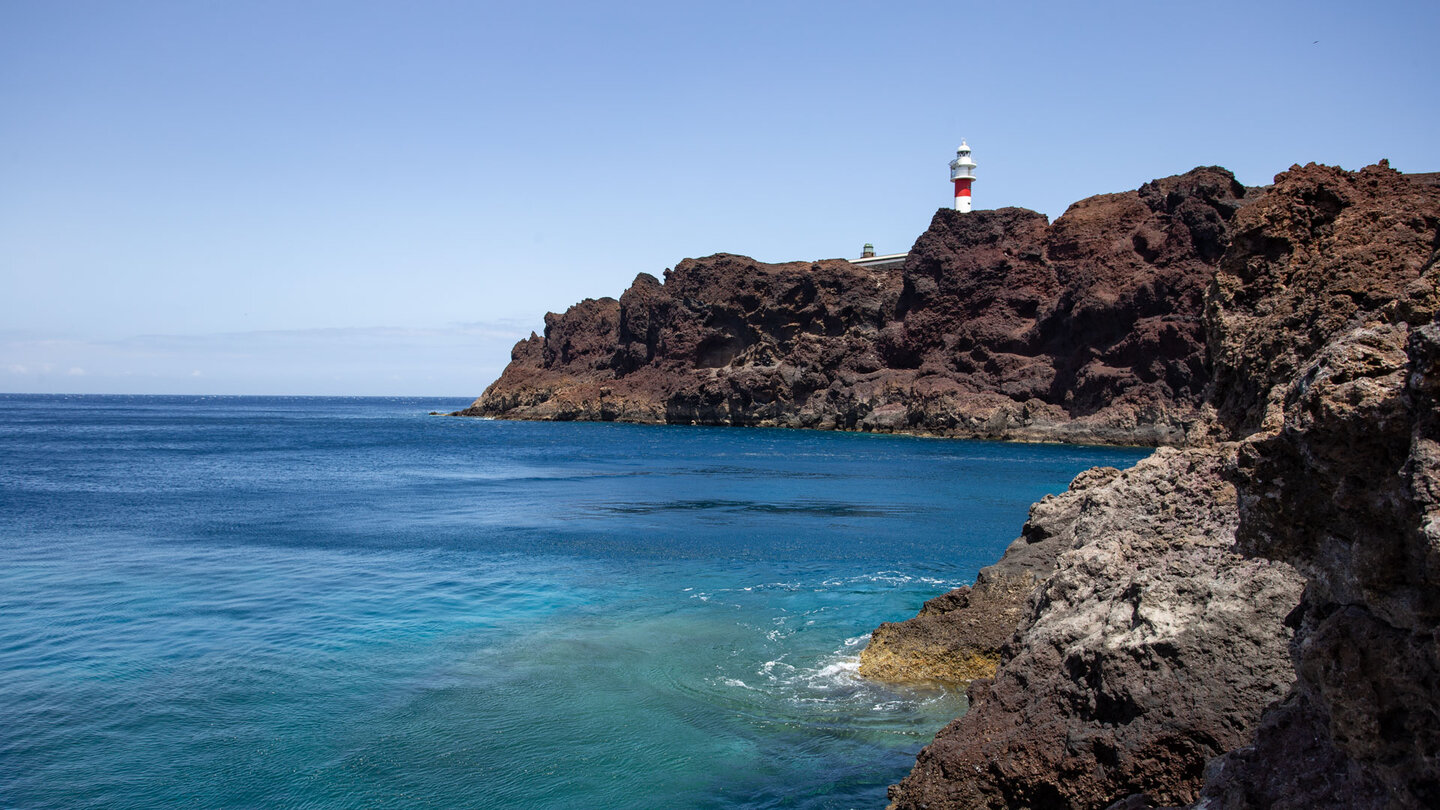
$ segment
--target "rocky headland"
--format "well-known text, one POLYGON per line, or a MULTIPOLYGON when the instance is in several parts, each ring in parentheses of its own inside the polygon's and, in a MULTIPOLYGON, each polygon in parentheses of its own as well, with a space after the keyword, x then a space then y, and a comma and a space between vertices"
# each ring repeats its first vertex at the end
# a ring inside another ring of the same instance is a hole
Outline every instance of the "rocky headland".
POLYGON ((545 334, 518 343, 504 372, 463 415, 505 418, 795 427, 1025 440, 1159 445, 1182 443, 1198 412, 1209 376, 1203 329, 1204 297, 1227 242, 1228 223, 1250 196, 1223 168, 1200 168, 1123 193, 1100 195, 1076 204, 1052 225, 1041 213, 1015 208, 967 213, 939 210, 901 268, 871 269, 840 260, 769 264, 729 253, 682 261, 658 279, 643 272, 619 298, 590 299, 546 318, 545 334))
POLYGON ((1205 168, 1077 203, 1053 224, 1023 209, 937 214, 901 269, 877 272, 838 261, 768 265, 728 254, 680 263, 662 282, 643 273, 621 298, 584 301, 517 346, 510 367, 465 414, 525 418, 813 427, 1012 439, 1169 445, 1129 470, 1094 469, 1034 506, 1020 538, 974 584, 929 601, 917 617, 875 630, 861 672, 881 679, 969 682, 971 710, 941 731, 889 797, 896 808, 1440 807, 1440 268, 1440 188, 1434 176, 1402 175, 1382 163, 1354 173, 1315 164, 1293 167, 1264 189, 1244 189, 1222 169, 1205 168))

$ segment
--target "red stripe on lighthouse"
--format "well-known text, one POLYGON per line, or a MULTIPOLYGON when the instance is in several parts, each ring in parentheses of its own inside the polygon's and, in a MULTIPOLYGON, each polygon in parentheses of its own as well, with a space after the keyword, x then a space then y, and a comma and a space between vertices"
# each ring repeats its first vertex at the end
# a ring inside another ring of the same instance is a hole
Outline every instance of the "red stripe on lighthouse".
POLYGON ((955 182, 955 196, 971 196, 971 179, 957 179, 955 182))

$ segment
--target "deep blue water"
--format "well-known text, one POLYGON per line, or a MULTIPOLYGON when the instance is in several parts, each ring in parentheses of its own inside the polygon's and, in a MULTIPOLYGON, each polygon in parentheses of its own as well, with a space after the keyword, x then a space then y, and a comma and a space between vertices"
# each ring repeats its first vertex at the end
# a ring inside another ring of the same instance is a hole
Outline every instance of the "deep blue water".
POLYGON ((923 600, 969 580, 1017 535, 1029 504, 1093 464, 1131 465, 1144 450, 1000 444, 777 430, 515 423, 431 417, 467 404, 453 399, 2 396, 0 411, 0 806, 27 808, 285 807, 762 808, 883 807, 885 786, 904 775, 920 747, 965 706, 961 694, 869 684, 854 675, 855 658, 874 624, 910 616, 923 600))

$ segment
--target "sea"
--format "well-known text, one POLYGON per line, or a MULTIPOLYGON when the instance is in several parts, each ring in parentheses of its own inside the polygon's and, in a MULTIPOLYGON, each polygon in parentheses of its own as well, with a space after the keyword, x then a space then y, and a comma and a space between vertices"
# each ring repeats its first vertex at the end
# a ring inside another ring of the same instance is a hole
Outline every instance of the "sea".
POLYGON ((1131 466, 1146 449, 998 443, 771 429, 493 421, 430 415, 466 406, 466 399, 0 395, 0 808, 878 808, 932 735, 967 708, 961 691, 871 683, 856 674, 858 655, 877 623, 911 617, 925 600, 970 581, 1018 535, 1029 505, 1093 465, 1131 466))

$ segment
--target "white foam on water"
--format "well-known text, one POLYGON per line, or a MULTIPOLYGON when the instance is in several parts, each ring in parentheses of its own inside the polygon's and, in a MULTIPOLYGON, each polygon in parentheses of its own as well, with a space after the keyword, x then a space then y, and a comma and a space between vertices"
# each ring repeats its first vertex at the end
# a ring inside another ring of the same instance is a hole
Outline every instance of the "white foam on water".
POLYGON ((825 665, 816 671, 811 677, 816 679, 829 680, 837 680, 858 678, 859 657, 842 659, 825 665))
POLYGON ((726 589, 721 590, 732 592, 748 592, 772 590, 794 591, 802 589, 802 583, 781 581, 779 582, 766 582, 757 584, 726 589))
POLYGON ((854 576, 826 579, 820 583, 823 588, 851 587, 865 585, 901 586, 916 583, 954 588, 961 584, 954 581, 927 576, 908 575, 898 571, 884 570, 854 576))
POLYGON ((765 675, 769 675, 776 666, 782 665, 793 670, 788 664, 784 664, 783 660, 784 656, 782 654, 781 658, 764 662, 758 671, 759 674, 765 675))

